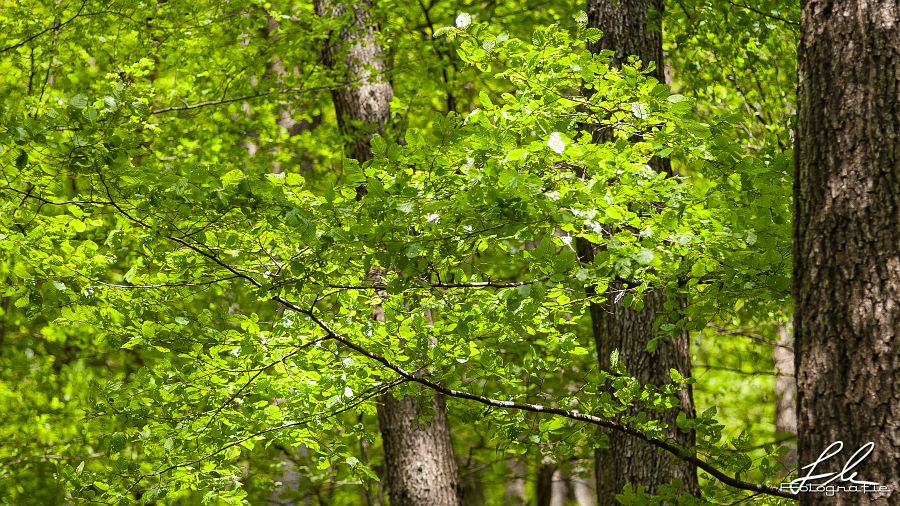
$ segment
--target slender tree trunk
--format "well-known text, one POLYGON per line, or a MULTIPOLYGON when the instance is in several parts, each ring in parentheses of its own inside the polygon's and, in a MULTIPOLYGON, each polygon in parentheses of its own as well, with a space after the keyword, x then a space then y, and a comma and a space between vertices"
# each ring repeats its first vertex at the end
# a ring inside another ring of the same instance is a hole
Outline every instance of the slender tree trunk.
POLYGON ((570 475, 569 480, 570 485, 576 506, 596 506, 596 493, 593 488, 589 477, 585 478, 570 475))
POLYGON ((548 462, 543 462, 537 467, 536 486, 536 506, 550 506, 553 498, 553 493, 554 485, 553 481, 556 467, 552 461, 548 462))
POLYGON ((579 506, 595 506, 595 492, 585 480, 565 473, 557 467, 555 463, 550 460, 538 466, 536 485, 536 506, 565 506, 570 503, 579 506))
MULTIPOLYGON (((378 410, 385 456, 385 480, 392 506, 455 506, 460 504, 460 479, 452 445, 443 397, 422 390, 420 398, 431 405, 432 417, 424 424, 420 419, 419 399, 411 397, 396 399, 389 394, 381 397, 378 410)), ((393 89, 384 76, 384 63, 371 18, 371 0, 340 2, 328 0, 315 0, 316 13, 321 16, 343 21, 339 32, 332 34, 324 56, 328 66, 344 70, 345 84, 332 93, 339 127, 348 137, 349 155, 361 163, 371 158, 370 140, 373 134, 382 130, 389 117, 393 89)), ((365 187, 358 188, 360 199, 365 193, 365 187)))
MULTIPOLYGON (((777 329, 778 337, 773 350, 773 355, 776 375, 775 380, 775 422, 776 434, 779 439, 797 434, 796 390, 795 359, 793 348, 793 336, 792 323, 788 322, 779 325, 777 329)), ((785 475, 798 468, 796 441, 787 441, 781 444, 788 448, 788 453, 782 456, 781 460, 785 467, 785 475)))
POLYGON ((867 443, 875 443, 871 453, 852 469, 855 479, 880 483, 892 490, 883 494, 838 493, 830 498, 823 493, 801 493, 801 504, 900 504, 900 353, 898 349, 900 333, 900 8, 895 0, 861 0, 821 1, 805 0, 802 5, 799 53, 799 105, 796 143, 794 249, 795 352, 797 357, 799 465, 813 463, 831 443, 842 440, 844 451, 816 467, 814 474, 839 471, 854 452, 867 443))
POLYGON ((504 493, 504 504, 507 506, 525 506, 527 502, 525 483, 526 465, 522 460, 516 459, 508 459, 506 464, 510 472, 509 477, 506 483, 504 493))
MULTIPOLYGON (((662 384, 670 382, 669 368, 677 369, 684 377, 690 376, 689 337, 686 332, 675 339, 662 340, 654 353, 647 353, 646 344, 654 335, 654 322, 658 314, 664 312, 665 296, 660 290, 645 295, 643 311, 635 311, 618 302, 615 291, 623 287, 610 286, 607 304, 591 304, 590 309, 598 357, 602 367, 607 368, 610 353, 616 349, 631 374, 645 384, 662 384)), ((627 484, 643 486, 652 493, 661 485, 680 480, 689 493, 699 493, 695 466, 673 459, 640 439, 607 431, 609 447, 596 450, 595 458, 598 501, 600 505, 615 504, 615 497, 627 484)), ((590 26, 602 29, 603 37, 590 49, 595 52, 610 48, 615 54, 613 63, 618 66, 630 55, 637 55, 645 65, 655 62, 654 76, 662 83, 666 82, 663 65, 661 24, 662 0, 588 0, 588 17, 590 26)), ((669 435, 682 445, 693 446, 695 436, 678 431, 675 424, 677 413, 671 412, 660 418, 670 426, 669 435)), ((681 409, 689 416, 695 415, 690 387, 681 393, 681 409)), ((593 258, 592 246, 583 242, 578 247, 583 260, 589 263, 593 258)), ((651 162, 656 170, 671 173, 669 161, 656 159, 651 162)))
POLYGON ((567 501, 571 497, 568 477, 560 470, 556 468, 552 474, 551 483, 551 489, 549 506, 565 506, 567 501))

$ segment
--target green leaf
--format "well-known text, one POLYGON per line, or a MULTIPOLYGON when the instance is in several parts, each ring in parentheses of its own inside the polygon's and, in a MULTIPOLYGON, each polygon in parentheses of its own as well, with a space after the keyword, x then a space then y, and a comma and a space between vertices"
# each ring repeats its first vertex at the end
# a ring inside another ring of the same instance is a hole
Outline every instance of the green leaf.
POLYGON ((486 91, 482 90, 479 94, 479 99, 481 104, 484 109, 489 111, 494 109, 494 105, 486 91))
POLYGON ((655 256, 653 251, 645 248, 643 248, 634 255, 635 260, 644 265, 648 265, 651 264, 655 256))
POLYGON ((83 109, 87 106, 88 102, 88 96, 81 94, 79 94, 72 97, 69 101, 69 105, 77 109, 83 109))
POLYGON ((115 432, 110 438, 108 446, 108 452, 111 454, 120 453, 125 447, 127 442, 127 438, 125 434, 121 432, 115 432))
POLYGON ((671 379, 673 383, 681 383, 684 379, 682 375, 676 369, 672 368, 670 368, 670 379, 671 379))
POLYGON ((643 120, 649 117, 649 111, 646 106, 642 103, 638 102, 631 103, 631 110, 633 115, 637 118, 643 120))
POLYGON ((587 25, 588 21, 588 17, 586 11, 579 11, 572 17, 578 26, 583 27, 587 25))
POLYGON ((18 169, 24 169, 27 165, 29 160, 29 156, 25 150, 21 150, 21 151, 17 158, 15 162, 18 169))

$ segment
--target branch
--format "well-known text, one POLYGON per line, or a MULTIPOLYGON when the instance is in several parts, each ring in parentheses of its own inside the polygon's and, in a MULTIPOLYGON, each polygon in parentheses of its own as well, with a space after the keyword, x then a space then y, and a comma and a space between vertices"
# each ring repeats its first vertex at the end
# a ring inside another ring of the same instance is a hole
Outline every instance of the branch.
POLYGON ((197 109, 210 106, 220 105, 258 98, 277 93, 276 91, 270 91, 255 94, 213 101, 208 101, 180 106, 176 106, 164 108, 152 111, 150 115, 160 114, 177 111, 183 111, 197 109))
POLYGON ((242 443, 265 434, 294 427, 305 425, 315 420, 332 418, 356 407, 374 397, 382 395, 392 388, 408 381, 402 378, 386 384, 358 398, 353 402, 335 411, 329 412, 319 412, 306 417, 300 421, 288 423, 258 431, 227 444, 212 452, 193 460, 174 464, 155 472, 139 476, 128 490, 132 490, 144 479, 161 475, 176 469, 193 465, 199 463, 242 443))
POLYGON ((1 49, 0 48, 0 53, 2 53, 18 48, 39 37, 53 30, 57 30, 79 17, 86 5, 86 0, 83 0, 81 5, 75 14, 64 22, 59 22, 58 16, 54 23, 43 30, 19 42, 1 49))
POLYGON ((116 284, 90 278, 91 277, 81 275, 87 280, 102 286, 121 289, 148 289, 167 288, 186 287, 207 286, 238 278, 233 275, 202 282, 194 282, 155 284, 144 285, 124 284, 116 284))
POLYGON ((765 336, 745 330, 735 330, 719 325, 711 325, 720 334, 740 336, 772 346, 786 349, 793 352, 793 347, 788 345, 780 344, 765 336))
POLYGON ((794 374, 789 374, 771 371, 747 371, 740 369, 722 366, 718 366, 699 364, 694 364, 693 367, 702 369, 723 371, 746 375, 763 375, 785 377, 794 377, 794 374))
POLYGON ((327 339, 327 335, 326 337, 313 340, 300 346, 280 359, 272 362, 265 366, 257 370, 255 374, 248 379, 247 382, 217 408, 210 416, 208 421, 204 427, 204 430, 208 429, 210 425, 218 414, 229 404, 233 401, 250 386, 252 382, 258 378, 263 372, 280 363, 284 362, 304 349, 317 344, 327 339))
MULTIPOLYGON (((421 286, 414 285, 409 288, 413 289, 420 288, 426 289, 433 288, 513 288, 532 284, 540 282, 542 280, 531 280, 511 282, 501 282, 490 280, 479 282, 460 283, 428 282, 421 286)), ((325 284, 320 286, 331 289, 344 290, 386 290, 389 285, 381 283, 375 283, 371 284, 354 285, 348 284, 325 284)), ((289 284, 294 280, 287 280, 283 282, 275 285, 280 286, 289 284)))
MULTIPOLYGON (((409 372, 386 358, 368 350, 335 332, 310 309, 304 308, 280 296, 276 295, 268 299, 289 309, 299 312, 307 317, 326 334, 325 338, 333 339, 363 356, 382 365, 400 376, 400 382, 416 382, 434 391, 449 397, 473 401, 490 407, 550 414, 610 429, 638 438, 679 458, 696 466, 726 485, 739 489, 797 500, 798 495, 765 485, 746 482, 726 474, 709 463, 692 454, 691 450, 666 440, 654 439, 636 429, 617 422, 588 414, 535 404, 519 403, 491 398, 448 388, 427 379, 418 374, 409 372)), ((169 236, 166 238, 198 253, 224 268, 239 278, 244 279, 256 287, 261 288, 262 284, 252 277, 223 262, 214 255, 179 237, 169 236)), ((149 475, 142 476, 138 481, 146 477, 155 476, 176 468, 187 466, 210 457, 251 438, 265 433, 299 424, 299 423, 266 430, 230 444, 205 457, 186 463, 179 464, 149 475)), ((147 228, 153 228, 144 222, 126 213, 116 203, 112 204, 129 219, 147 228)))
POLYGON ((799 26, 800 24, 799 22, 787 19, 774 14, 759 10, 750 6, 733 2, 732 0, 727 0, 730 4, 736 7, 742 8, 758 14, 764 17, 780 21, 790 25, 799 26))
POLYGON ((407 371, 383 357, 367 350, 336 333, 310 310, 302 308, 279 296, 274 296, 272 300, 307 316, 331 338, 364 356, 383 365, 408 381, 415 382, 446 396, 474 401, 490 407, 551 414, 603 427, 633 436, 670 453, 678 458, 688 462, 703 470, 721 482, 734 488, 792 499, 797 499, 797 495, 770 486, 746 482, 728 475, 692 454, 690 450, 669 441, 651 438, 636 429, 620 423, 588 414, 540 405, 494 399, 449 388, 407 371))

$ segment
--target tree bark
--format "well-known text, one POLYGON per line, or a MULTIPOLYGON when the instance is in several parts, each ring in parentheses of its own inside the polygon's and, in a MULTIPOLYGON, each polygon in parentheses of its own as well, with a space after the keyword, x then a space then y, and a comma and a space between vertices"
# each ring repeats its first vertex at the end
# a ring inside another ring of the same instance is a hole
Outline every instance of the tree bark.
MULTIPOLYGON (((775 400, 775 421, 776 435, 780 439, 790 436, 796 436, 797 432, 795 358, 793 348, 793 336, 792 325, 789 321, 778 325, 777 330, 778 338, 773 349, 773 355, 776 375, 774 380, 775 400)), ((798 468, 796 441, 784 441, 781 445, 788 448, 788 452, 780 458, 785 469, 784 476, 798 468)))
POLYGON ((551 460, 538 465, 536 479, 536 506, 550 506, 553 499, 554 485, 554 476, 556 471, 556 467, 551 460))
MULTIPOLYGON (((385 457, 385 481, 392 506, 455 506, 460 504, 460 481, 442 396, 422 390, 420 397, 432 407, 433 415, 425 424, 420 419, 419 399, 411 397, 397 399, 389 394, 380 397, 378 411, 385 457)), ((371 1, 335 2, 328 0, 315 0, 315 8, 318 15, 335 20, 347 20, 339 31, 332 34, 324 53, 326 63, 333 68, 344 70, 344 84, 332 92, 339 128, 347 135, 349 155, 361 163, 371 158, 370 140, 373 134, 382 131, 389 116, 393 89, 384 76, 384 63, 371 18, 371 1)), ((365 193, 365 187, 359 187, 358 192, 360 199, 365 193)))
POLYGON ((328 67, 341 70, 344 78, 343 86, 331 91, 339 128, 347 135, 348 155, 362 163, 371 158, 370 140, 373 134, 381 132, 390 116, 390 102, 393 96, 392 86, 386 79, 384 73, 385 66, 381 48, 377 42, 374 25, 370 19, 371 0, 355 0, 351 2, 336 2, 329 0, 315 0, 315 7, 318 15, 336 20, 346 17, 350 20, 336 33, 332 33, 323 55, 328 67))
POLYGON ((411 397, 400 399, 387 395, 382 397, 378 412, 386 461, 386 478, 391 506, 452 506, 461 504, 459 491, 460 487, 457 465, 454 457, 449 428, 447 421, 443 396, 437 394, 431 398, 433 417, 424 424, 419 421, 419 400, 411 397))
POLYGON ((509 471, 509 476, 506 483, 504 491, 504 504, 508 506, 525 506, 527 502, 525 483, 526 465, 522 460, 512 458, 505 461, 509 471))
MULTIPOLYGON (((654 323, 657 315, 663 312, 666 296, 660 291, 652 291, 644 297, 643 311, 632 310, 617 302, 616 291, 623 287, 612 285, 607 295, 607 304, 590 304, 590 312, 600 367, 609 368, 609 354, 615 349, 630 373, 643 383, 659 385, 670 382, 669 368, 677 369, 684 377, 690 376, 689 335, 685 332, 674 339, 663 339, 654 353, 647 353, 646 344, 655 334, 654 323)), ((606 432, 609 443, 607 448, 598 449, 595 454, 598 505, 615 504, 615 497, 627 484, 644 486, 652 494, 660 485, 680 480, 686 492, 700 493, 695 467, 682 461, 677 461, 642 440, 612 432, 606 432)), ((615 53, 613 64, 620 65, 631 55, 637 55, 645 66, 653 62, 656 66, 652 74, 661 84, 666 82, 663 64, 661 19, 663 9, 661 0, 587 0, 589 25, 603 30, 603 37, 589 48, 596 53, 607 48, 615 53)), ((694 433, 683 433, 676 428, 677 412, 669 412, 659 418, 669 426, 669 435, 680 444, 688 447, 694 444, 694 433)), ((681 409, 690 417, 695 416, 690 386, 680 394, 681 409)), ((585 262, 593 261, 593 247, 581 241, 578 251, 585 262)), ((655 158, 650 164, 659 172, 673 173, 669 161, 655 158)), ((589 286, 587 295, 594 295, 589 286)))
POLYGON ((830 498, 823 493, 801 493, 801 504, 898 504, 900 497, 900 405, 898 337, 900 333, 900 9, 895 0, 806 1, 802 2, 799 54, 799 105, 796 143, 794 245, 795 352, 797 357, 799 457, 800 466, 814 462, 831 443, 842 440, 845 450, 817 467, 814 473, 839 472, 852 453, 868 442, 875 443, 871 454, 855 467, 856 479, 880 483, 892 490, 883 494, 839 493, 830 498))
POLYGON ((617 67, 626 62, 628 57, 634 55, 638 56, 646 68, 652 61, 657 66, 651 74, 661 83, 666 83, 662 45, 662 26, 663 4, 662 0, 588 0, 587 9, 589 26, 600 29, 604 34, 599 41, 590 45, 589 49, 595 53, 605 50, 611 50, 614 54, 612 64, 617 67))
MULTIPOLYGON (((629 373, 643 384, 662 384, 670 382, 669 369, 674 368, 686 377, 690 374, 689 337, 686 332, 673 340, 662 340, 654 353, 647 353, 646 343, 654 334, 653 325, 657 314, 663 312, 664 294, 652 291, 644 297, 644 309, 636 312, 620 303, 592 304, 590 309, 601 367, 609 369, 609 353, 618 348, 620 359, 626 364, 629 373)), ((615 497, 628 483, 632 486, 642 485, 650 493, 656 492, 659 486, 679 479, 687 493, 700 493, 695 467, 660 451, 643 440, 605 430, 609 447, 596 450, 595 457, 598 505, 616 504, 615 497)), ((677 411, 661 414, 660 419, 669 425, 668 435, 686 448, 694 445, 694 434, 679 431, 676 426, 677 411)), ((690 417, 695 416, 691 388, 686 389, 680 392, 680 409, 690 417)), ((607 295, 612 301, 616 296, 611 293, 607 295)))

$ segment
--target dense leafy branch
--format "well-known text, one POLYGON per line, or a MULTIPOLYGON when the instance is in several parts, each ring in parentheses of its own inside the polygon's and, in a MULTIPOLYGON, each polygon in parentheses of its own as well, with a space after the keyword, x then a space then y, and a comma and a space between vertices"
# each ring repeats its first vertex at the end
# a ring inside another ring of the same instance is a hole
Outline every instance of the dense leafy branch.
POLYGON ((737 3, 731 0, 728 0, 731 5, 748 10, 755 13, 767 18, 776 20, 787 24, 795 27, 799 27, 800 23, 796 21, 788 19, 770 12, 766 12, 745 4, 741 3, 737 3))
POLYGON ((83 10, 87 4, 87 0, 82 0, 82 2, 76 13, 64 21, 61 21, 57 18, 52 25, 18 42, 3 48, 0 48, 0 53, 4 53, 15 49, 22 46, 43 35, 51 31, 56 31, 78 18, 82 16, 88 16, 102 14, 108 11, 104 11, 93 13, 83 14, 83 10))
MULTIPOLYGON (((291 301, 276 295, 269 299, 285 307, 305 315, 325 333, 325 337, 336 341, 396 373, 403 382, 415 382, 447 396, 476 402, 491 407, 554 415, 610 429, 642 439, 680 459, 690 462, 725 484, 739 489, 757 492, 796 500, 797 495, 774 487, 746 482, 728 475, 707 462, 697 457, 690 450, 667 441, 649 437, 642 432, 626 425, 600 417, 554 407, 494 399, 462 391, 447 388, 430 380, 421 374, 410 372, 389 360, 358 345, 346 337, 332 330, 329 325, 316 315, 313 309, 302 307, 291 301)), ((241 272, 224 262, 215 255, 201 249, 196 245, 179 237, 167 236, 168 239, 194 251, 229 271, 236 277, 243 279, 257 288, 263 288, 263 284, 249 275, 241 272)), ((136 223, 146 227, 151 228, 148 224, 123 212, 118 205, 114 204, 120 213, 136 223)), ((261 374, 261 369, 247 384, 261 374)), ((231 397, 238 397, 240 390, 231 397)), ((235 441, 230 447, 240 443, 235 441)), ((216 411, 221 412, 222 406, 216 411)), ((224 447, 218 453, 228 448, 224 447)))
POLYGON ((192 460, 171 465, 151 473, 143 475, 137 478, 127 490, 132 490, 143 480, 165 474, 177 469, 191 466, 205 461, 230 449, 264 435, 288 429, 307 425, 313 422, 335 417, 343 413, 353 410, 362 404, 387 392, 393 388, 409 381, 403 377, 374 388, 370 391, 359 396, 353 401, 338 409, 316 413, 297 421, 263 429, 230 442, 212 452, 192 460))

